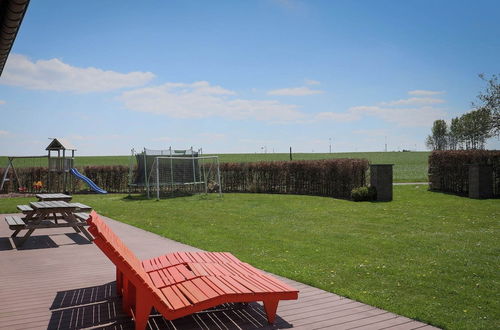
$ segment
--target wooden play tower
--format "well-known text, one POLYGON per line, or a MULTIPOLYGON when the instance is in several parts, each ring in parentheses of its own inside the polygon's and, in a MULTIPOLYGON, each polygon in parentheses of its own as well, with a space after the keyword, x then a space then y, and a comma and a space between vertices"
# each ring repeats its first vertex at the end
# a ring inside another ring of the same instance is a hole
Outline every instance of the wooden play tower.
POLYGON ((76 149, 67 141, 60 139, 54 138, 50 144, 45 148, 48 152, 48 179, 47 185, 50 192, 67 192, 70 190, 72 183, 70 172, 74 164, 74 156, 76 149))

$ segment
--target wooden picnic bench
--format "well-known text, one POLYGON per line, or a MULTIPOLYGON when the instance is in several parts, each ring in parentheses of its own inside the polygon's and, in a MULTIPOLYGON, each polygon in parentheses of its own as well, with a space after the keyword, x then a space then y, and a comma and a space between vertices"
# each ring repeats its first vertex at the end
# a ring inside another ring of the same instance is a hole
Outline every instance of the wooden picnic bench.
POLYGON ((64 201, 69 202, 72 198, 72 196, 60 193, 54 193, 50 194, 36 194, 35 196, 37 197, 39 201, 64 201))
MULTIPOLYGON (((80 212, 90 212, 93 208, 89 206, 81 203, 70 203, 71 205, 75 207, 75 211, 80 212)), ((32 214, 35 210, 29 205, 17 205, 17 209, 21 211, 23 214, 28 215, 32 214)), ((88 219, 88 215, 87 218, 83 219, 84 220, 88 219)))
POLYGON ((29 205, 17 205, 17 209, 18 209, 23 213, 25 214, 30 213, 34 211, 29 205))
POLYGON ((25 215, 24 217, 16 216, 10 216, 4 217, 10 229, 15 231, 10 237, 16 237, 22 229, 26 229, 27 233, 22 237, 19 243, 21 247, 36 229, 47 228, 72 227, 78 233, 82 233, 90 240, 94 239, 85 228, 86 224, 82 211, 90 211, 91 208, 83 204, 77 203, 68 203, 64 201, 47 201, 45 202, 32 202, 28 205, 18 205, 18 207, 25 215), (63 220, 61 223, 59 220, 63 220))
POLYGON ((116 266, 116 280, 118 294, 122 296, 122 303, 124 311, 135 319, 135 329, 145 329, 152 307, 167 319, 172 320, 226 303, 242 303, 262 301, 269 323, 274 323, 279 300, 298 299, 298 290, 236 258, 232 254, 225 252, 185 252, 171 253, 156 258, 140 261, 134 254, 108 226, 96 212, 92 211, 88 220, 89 230, 94 236, 94 242, 116 266))
POLYGON ((90 212, 92 209, 92 207, 86 205, 81 203, 70 203, 71 205, 76 207, 76 211, 81 212, 90 212))

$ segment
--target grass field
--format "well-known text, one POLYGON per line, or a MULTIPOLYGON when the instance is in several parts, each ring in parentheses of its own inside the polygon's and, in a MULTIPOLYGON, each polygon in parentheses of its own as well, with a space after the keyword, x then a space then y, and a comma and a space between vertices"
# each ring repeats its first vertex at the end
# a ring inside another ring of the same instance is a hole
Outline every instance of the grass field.
MULTIPOLYGON (((321 197, 286 195, 246 194, 227 194, 222 198, 211 196, 194 196, 156 201, 122 195, 78 195, 75 200, 92 206, 99 212, 116 219, 181 242, 211 251, 230 251, 242 259, 260 268, 403 315, 449 329, 500 329, 500 276, 499 272, 500 252, 498 241, 500 213, 499 200, 476 200, 427 191, 427 186, 394 186, 394 201, 389 203, 360 203, 321 197)), ((26 203, 28 199, 0 199, 0 213, 15 212, 15 204, 26 203)))
MULTIPOLYGON (((293 160, 308 160, 338 158, 367 158, 371 163, 386 164, 395 164, 394 169, 394 182, 427 182, 427 165, 429 152, 368 152, 360 153, 303 153, 293 154, 293 160)), ((264 161, 289 160, 289 154, 272 153, 260 154, 218 154, 219 158, 221 162, 245 162, 264 161)), ((129 156, 76 156, 75 163, 76 166, 98 165, 122 165, 129 166, 131 160, 129 156)), ((5 157, 0 157, 0 166, 5 166, 7 161, 5 157)), ((45 165, 47 160, 41 159, 35 163, 44 162, 45 165)), ((18 164, 24 164, 21 159, 18 164)))

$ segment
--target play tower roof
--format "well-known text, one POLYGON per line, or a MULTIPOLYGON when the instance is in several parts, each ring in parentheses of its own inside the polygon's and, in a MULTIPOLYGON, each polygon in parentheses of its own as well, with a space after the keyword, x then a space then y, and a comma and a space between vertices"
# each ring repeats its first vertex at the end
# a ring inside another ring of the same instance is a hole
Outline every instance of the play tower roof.
POLYGON ((54 138, 50 144, 46 147, 46 150, 76 150, 76 149, 72 144, 67 141, 63 139, 60 139, 54 138))

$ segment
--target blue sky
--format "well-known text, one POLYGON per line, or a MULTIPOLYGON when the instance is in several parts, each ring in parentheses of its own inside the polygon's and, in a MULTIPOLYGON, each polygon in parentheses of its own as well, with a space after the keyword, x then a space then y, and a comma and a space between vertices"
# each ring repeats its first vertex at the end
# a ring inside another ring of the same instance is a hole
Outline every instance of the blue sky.
MULTIPOLYGON (((35 1, 31 2, 0 81, 0 155, 43 154, 50 137, 67 138, 78 148, 77 155, 127 155, 131 148, 202 148, 207 153, 244 152, 287 152, 290 145, 297 152, 328 152, 331 138, 333 152, 383 150, 386 137, 389 150, 414 149, 425 150, 424 142, 434 120, 452 118, 471 110, 471 103, 486 85, 476 75, 500 73, 500 37, 500 1, 340 1, 262 0, 240 1, 35 1)), ((499 149, 499 139, 491 139, 488 147, 499 149)))

